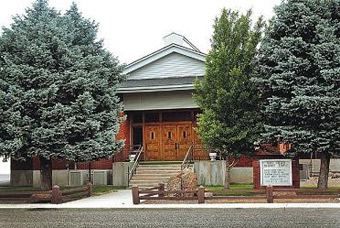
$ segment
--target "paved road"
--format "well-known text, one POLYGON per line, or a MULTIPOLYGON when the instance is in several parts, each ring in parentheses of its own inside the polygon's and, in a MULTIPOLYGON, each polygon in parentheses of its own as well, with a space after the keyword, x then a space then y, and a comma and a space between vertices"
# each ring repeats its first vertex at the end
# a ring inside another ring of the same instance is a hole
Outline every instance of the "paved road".
POLYGON ((37 209, 0 209, 0 228, 35 228, 46 227, 50 228, 59 227, 66 227, 78 228, 93 227, 97 228, 106 227, 204 227, 211 227, 215 228, 222 227, 262 227, 260 228, 271 227, 278 228, 285 227, 294 228, 307 227, 340 228, 340 213, 339 209, 57 209, 51 209, 47 210, 37 209))

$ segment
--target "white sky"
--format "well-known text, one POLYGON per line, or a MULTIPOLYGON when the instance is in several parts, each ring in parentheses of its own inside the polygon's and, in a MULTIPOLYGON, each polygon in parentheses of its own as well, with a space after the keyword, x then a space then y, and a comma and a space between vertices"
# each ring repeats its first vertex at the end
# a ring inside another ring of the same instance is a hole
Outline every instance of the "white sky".
MULTIPOLYGON (((207 53, 210 47, 210 40, 213 30, 212 26, 215 17, 219 15, 223 7, 239 10, 244 13, 248 8, 253 8, 254 18, 263 15, 267 20, 273 16, 273 7, 281 2, 281 0, 74 0, 85 17, 90 18, 100 23, 99 32, 99 38, 104 38, 105 47, 109 49, 122 62, 127 63, 131 62, 160 48, 163 46, 163 37, 172 32, 176 32, 183 35, 202 51, 207 53)), ((1 0, 0 15, 0 26, 4 26, 8 27, 12 21, 12 15, 24 13, 24 9, 31 6, 34 0, 1 0)), ((63 12, 70 7, 72 0, 50 0, 50 5, 63 12)))
POLYGON ((9 174, 10 172, 10 162, 3 162, 1 156, 0 159, 0 174, 9 174))
MULTIPOLYGON (((183 35, 202 51, 207 53, 210 47, 210 39, 213 31, 212 27, 215 17, 219 15, 223 7, 239 10, 244 13, 248 8, 253 8, 254 18, 258 18, 262 14, 267 20, 273 16, 273 7, 281 2, 281 0, 74 0, 85 17, 90 18, 100 23, 99 32, 99 38, 104 38, 105 47, 108 49, 124 63, 129 63, 158 49, 163 46, 163 37, 172 32, 176 32, 183 35)), ((12 22, 12 16, 16 14, 23 14, 26 7, 30 7, 35 0, 1 0, 0 15, 0 26, 8 27, 12 22)), ((73 0, 50 0, 50 5, 63 12, 70 7, 73 0)), ((0 173, 7 173, 9 170, 9 163, 2 163, 0 160, 0 173)))

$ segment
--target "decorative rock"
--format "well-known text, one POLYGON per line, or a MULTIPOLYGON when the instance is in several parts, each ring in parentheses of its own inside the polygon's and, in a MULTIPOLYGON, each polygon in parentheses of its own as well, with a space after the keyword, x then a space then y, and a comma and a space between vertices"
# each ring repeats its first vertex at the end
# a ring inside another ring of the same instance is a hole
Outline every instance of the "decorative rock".
MULTIPOLYGON (((185 190, 189 191, 194 190, 196 190, 197 186, 197 175, 194 173, 193 173, 191 169, 185 169, 187 170, 183 170, 183 172, 172 177, 171 177, 167 183, 167 190, 172 191, 185 190)), ((168 195, 173 197, 176 196, 182 196, 184 195, 182 194, 176 193, 178 194, 170 194, 168 195)), ((186 193, 184 196, 188 197, 189 196, 193 196, 193 193, 186 193)))

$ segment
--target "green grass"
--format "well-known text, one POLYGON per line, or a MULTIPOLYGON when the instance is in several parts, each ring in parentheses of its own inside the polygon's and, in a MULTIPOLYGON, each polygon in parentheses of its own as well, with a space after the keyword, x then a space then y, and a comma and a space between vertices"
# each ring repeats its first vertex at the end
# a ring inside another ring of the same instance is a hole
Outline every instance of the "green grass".
POLYGON ((1 185, 0 190, 1 191, 29 191, 40 190, 40 188, 28 187, 18 187, 8 186, 4 186, 2 187, 1 185))
MULTIPOLYGON (((105 186, 93 186, 93 193, 96 194, 101 194, 105 193, 122 189, 126 189, 127 188, 123 187, 105 186)), ((27 187, 20 187, 6 186, 2 187, 1 185, 0 190, 1 191, 35 191, 35 190, 39 191, 40 189, 41 188, 27 187)), ((61 190, 69 189, 74 188, 76 187, 65 186, 60 187, 61 190)), ((81 187, 80 185, 79 187, 81 187)))
POLYGON ((111 186, 107 185, 109 186, 93 186, 93 194, 98 195, 110 192, 119 190, 123 189, 127 189, 124 187, 119 187, 111 186))
MULTIPOLYGON (((253 185, 251 184, 231 184, 230 189, 231 190, 253 190, 253 185)), ((249 196, 256 195, 256 193, 244 193, 226 192, 222 192, 220 193, 214 193, 214 195, 219 196, 249 196)), ((224 190, 224 186, 205 186, 205 189, 209 191, 222 191, 224 190)))
MULTIPOLYGON (((253 189, 253 185, 251 184, 231 184, 230 189, 233 190, 251 190, 253 189)), ((205 186, 205 189, 209 191, 220 191, 224 190, 224 186, 220 185, 221 186, 205 186)))

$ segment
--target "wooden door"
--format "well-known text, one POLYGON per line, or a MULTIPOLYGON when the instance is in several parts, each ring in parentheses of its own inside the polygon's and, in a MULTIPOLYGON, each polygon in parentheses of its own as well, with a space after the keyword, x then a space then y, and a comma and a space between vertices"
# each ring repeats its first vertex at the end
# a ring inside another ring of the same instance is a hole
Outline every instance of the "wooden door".
POLYGON ((182 160, 186 157, 185 156, 193 141, 192 132, 192 124, 190 123, 186 124, 178 124, 177 127, 177 131, 178 139, 177 137, 178 142, 177 151, 177 160, 182 160))
POLYGON ((144 135, 145 139, 145 159, 149 161, 157 161, 161 160, 160 140, 161 138, 160 131, 160 127, 157 123, 157 125, 145 125, 144 135))
POLYGON ((173 161, 177 160, 177 136, 176 125, 174 124, 167 124, 162 126, 162 134, 163 154, 163 160, 168 161, 173 161))

